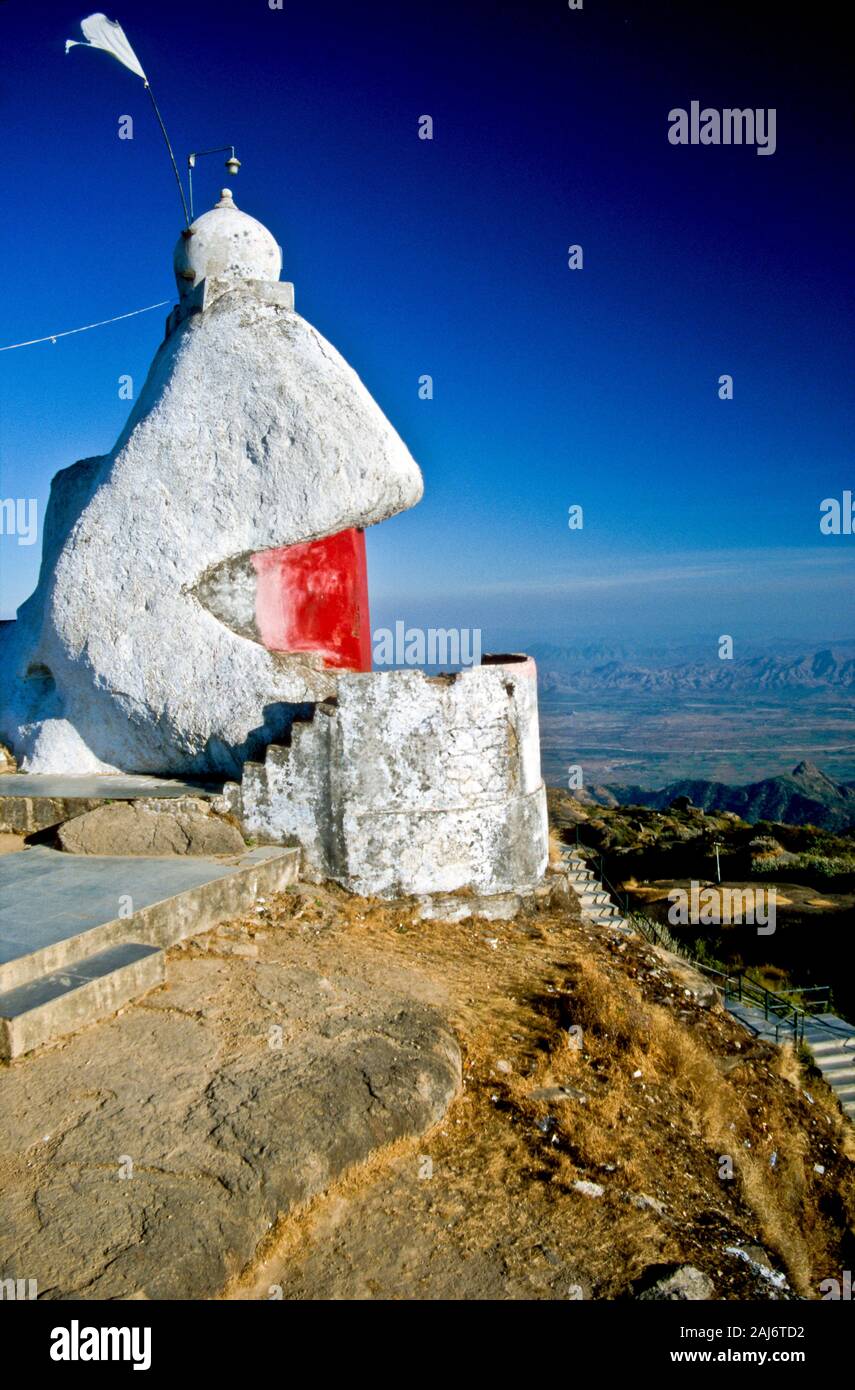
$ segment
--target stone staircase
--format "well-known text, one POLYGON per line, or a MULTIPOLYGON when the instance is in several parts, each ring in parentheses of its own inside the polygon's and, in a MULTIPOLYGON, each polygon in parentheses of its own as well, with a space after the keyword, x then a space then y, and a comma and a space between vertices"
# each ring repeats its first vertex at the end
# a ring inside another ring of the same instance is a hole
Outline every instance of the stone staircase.
MULTIPOLYGON (((804 1023, 804 1041, 823 1077, 835 1094, 845 1115, 855 1122, 855 1026, 831 1014, 815 1016, 804 1023)), ((562 852, 562 859, 570 884, 579 900, 583 919, 595 925, 628 932, 632 929, 602 884, 577 851, 564 848, 562 852)), ((725 1006, 750 1032, 776 1042, 792 1034, 764 1017, 763 1011, 747 1003, 738 1003, 731 999, 725 999, 725 1006)))
POLYGON ((0 857, 0 1060, 9 1061, 112 1014, 165 981, 165 950, 184 938, 206 930, 248 910, 260 896, 280 892, 298 877, 301 855, 296 847, 261 847, 222 859, 180 857, 106 857, 66 854, 40 845, 0 857))
POLYGON ((627 932, 632 930, 606 890, 578 851, 565 848, 562 852, 562 862, 566 870, 569 882, 579 900, 583 919, 595 925, 627 932))
MULTIPOLYGON (((165 982, 165 951, 177 942, 248 910, 259 895, 279 892, 297 879, 302 856, 298 847, 262 846, 218 854, 157 854, 128 848, 127 854, 67 853, 38 843, 0 856, 0 1061, 8 1061, 108 1016, 165 982)), ((112 805, 181 809, 187 799, 212 803, 221 796, 222 783, 198 784, 150 776, 98 775, 86 776, 0 773, 0 833, 34 837, 112 805)))
POLYGON ((836 1096, 843 1112, 850 1120, 855 1122, 855 1028, 844 1020, 831 1016, 824 1016, 805 1025, 804 1040, 824 1078, 836 1096))
MULTIPOLYGON (((801 1024, 801 1032, 796 1035, 802 1039, 824 1079, 835 1094, 844 1113, 849 1119, 855 1121, 855 1026, 834 1014, 804 1015, 801 1024)), ((720 990, 725 1008, 754 1036, 778 1044, 793 1040, 794 1034, 792 1025, 769 1013, 749 1000, 739 1000, 720 990)))

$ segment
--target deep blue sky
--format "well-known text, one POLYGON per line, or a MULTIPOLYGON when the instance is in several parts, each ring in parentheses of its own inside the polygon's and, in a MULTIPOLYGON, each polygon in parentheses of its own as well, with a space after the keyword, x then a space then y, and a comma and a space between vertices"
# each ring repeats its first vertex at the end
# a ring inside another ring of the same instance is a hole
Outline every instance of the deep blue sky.
MULTIPOLYGON (((187 151, 233 141, 244 164, 233 188, 238 206, 267 223, 285 249, 283 277, 296 283, 297 308, 339 347, 367 384, 423 466, 427 493, 419 508, 368 533, 374 620, 482 626, 488 649, 512 640, 734 636, 822 643, 850 632, 853 537, 821 538, 818 503, 852 485, 851 125, 842 68, 844 49, 823 5, 586 3, 580 12, 557 0, 533 4, 288 0, 280 13, 261 0, 229 4, 119 0, 115 10, 148 73, 182 164, 187 151), (667 143, 667 112, 696 98, 704 105, 777 108, 777 153, 761 158, 750 148, 676 148, 667 143), (582 243, 586 269, 567 270, 566 248, 582 243), (585 530, 568 532, 567 508, 585 506, 585 530), (736 399, 718 401, 717 378, 732 373, 736 399), (418 116, 434 117, 434 141, 417 139, 418 116), (420 374, 434 376, 435 399, 418 400, 420 374)), ((87 323, 174 296, 170 254, 182 222, 177 191, 142 83, 105 54, 62 48, 89 9, 6 0, 0 6, 4 151, 0 345, 87 323), (135 117, 135 140, 117 139, 120 115, 135 117)), ((110 449, 130 407, 117 396, 121 373, 141 383, 162 334, 165 309, 83 335, 0 355, 0 496, 46 498, 52 473, 78 458, 110 449)), ((35 583, 39 549, 0 538, 0 614, 10 616, 35 583)), ((209 208, 225 179, 219 157, 198 165, 197 212, 209 208)))

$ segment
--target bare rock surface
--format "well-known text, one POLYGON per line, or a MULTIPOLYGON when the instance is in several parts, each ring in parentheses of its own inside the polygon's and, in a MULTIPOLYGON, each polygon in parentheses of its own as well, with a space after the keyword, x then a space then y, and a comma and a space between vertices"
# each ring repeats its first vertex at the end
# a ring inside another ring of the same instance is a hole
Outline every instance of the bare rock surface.
POLYGON ((168 854, 209 856, 241 854, 247 849, 243 837, 233 824, 212 812, 206 802, 191 797, 178 800, 151 800, 144 802, 119 802, 99 807, 67 821, 59 829, 57 835, 61 848, 69 853, 101 855, 163 855, 168 854))
POLYGON ((712 1280, 695 1266, 683 1265, 665 1274, 641 1290, 637 1296, 641 1301, 702 1301, 711 1299, 716 1295, 712 1280))
POLYGON ((379 952, 353 953, 343 941, 327 942, 320 967, 315 938, 279 940, 261 932, 256 959, 224 958, 213 935, 170 953, 166 987, 106 1023, 0 1071, 0 1278, 36 1278, 40 1298, 201 1298, 213 1295, 250 1260, 281 1214, 313 1196, 381 1146, 421 1134, 441 1119, 460 1083, 458 1046, 443 1016, 441 997, 418 976, 383 961, 379 952))

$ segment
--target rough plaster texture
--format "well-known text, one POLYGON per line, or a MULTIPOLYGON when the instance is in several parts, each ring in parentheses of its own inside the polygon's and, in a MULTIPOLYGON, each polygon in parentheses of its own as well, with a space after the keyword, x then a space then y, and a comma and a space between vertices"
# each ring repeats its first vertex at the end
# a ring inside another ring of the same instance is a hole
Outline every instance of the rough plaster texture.
POLYGON ((184 301, 191 296, 195 287, 205 280, 224 286, 252 279, 278 281, 282 267, 281 251, 272 234, 260 222, 237 209, 230 189, 226 188, 214 208, 198 217, 180 236, 174 251, 173 264, 180 297, 184 301))
POLYGON ((238 774, 243 762, 286 734, 297 707, 335 693, 336 676, 311 659, 275 654, 218 619, 199 597, 216 590, 216 576, 252 554, 376 523, 419 502, 423 484, 417 464, 356 375, 336 350, 260 280, 228 279, 163 342, 125 428, 110 455, 82 460, 54 478, 45 520, 42 567, 37 589, 0 637, 0 733, 25 771, 84 773, 110 771, 238 774))
POLYGON ((309 871, 320 878, 331 877, 360 894, 389 896, 451 892, 465 887, 490 896, 529 887, 541 879, 548 859, 545 793, 540 772, 535 668, 531 661, 508 659, 507 664, 492 664, 486 663, 451 676, 429 677, 416 670, 340 676, 337 703, 318 706, 314 719, 293 725, 290 747, 269 748, 265 762, 246 766, 242 785, 227 787, 223 804, 241 820, 246 834, 274 844, 299 839, 309 871))

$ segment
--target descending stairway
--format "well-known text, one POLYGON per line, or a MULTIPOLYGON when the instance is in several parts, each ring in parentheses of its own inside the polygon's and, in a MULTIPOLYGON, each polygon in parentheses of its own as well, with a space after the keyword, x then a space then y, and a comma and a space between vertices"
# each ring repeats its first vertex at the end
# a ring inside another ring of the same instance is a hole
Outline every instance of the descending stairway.
MULTIPOLYGON (((845 1115, 855 1122, 855 1026, 831 1013, 819 1016, 806 1016, 803 1025, 803 1039, 824 1079, 834 1092, 845 1115)), ((628 932, 633 930, 600 881, 577 851, 564 847, 561 856, 571 885, 579 900, 583 919, 593 924, 628 932)), ((726 1008, 747 1028, 756 1035, 777 1042, 792 1035, 791 1031, 780 1026, 781 1021, 764 1016, 764 1011, 744 1000, 738 1001, 723 991, 723 1001, 726 1008)))
POLYGON ((815 1019, 805 1024, 804 1040, 824 1078, 837 1097, 843 1111, 851 1121, 855 1121, 855 1027, 844 1020, 830 1015, 826 1015, 819 1019, 815 1019))
POLYGON ((570 849, 562 849, 562 861, 567 871, 570 884, 579 899, 582 917, 592 924, 629 932, 631 928, 603 885, 578 852, 570 849))
MULTIPOLYGON (((855 1122, 855 1026, 831 1013, 812 1015, 800 1013, 797 1021, 799 1030, 795 1036, 804 1042, 822 1076, 836 1096, 845 1115, 855 1122)), ((754 1036, 778 1044, 794 1039, 793 1021, 785 1021, 748 1000, 736 998, 725 990, 721 992, 724 1006, 754 1036)))

